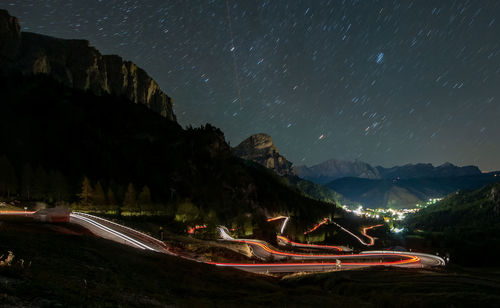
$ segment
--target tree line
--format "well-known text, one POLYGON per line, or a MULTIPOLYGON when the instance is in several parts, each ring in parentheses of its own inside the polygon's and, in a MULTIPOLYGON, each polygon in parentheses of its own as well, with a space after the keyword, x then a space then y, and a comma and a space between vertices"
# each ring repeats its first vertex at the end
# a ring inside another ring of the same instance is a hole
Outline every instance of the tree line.
POLYGON ((68 200, 71 194, 70 187, 65 177, 61 172, 53 170, 46 170, 41 165, 34 168, 28 163, 23 165, 21 170, 17 170, 4 155, 0 159, 0 198, 7 199, 20 199, 30 201, 41 201, 55 203, 68 200))
POLYGON ((158 213, 163 211, 166 207, 153 203, 150 188, 146 185, 137 191, 135 186, 130 182, 126 188, 111 181, 107 186, 105 191, 101 181, 96 181, 93 185, 88 177, 84 177, 79 186, 71 183, 59 170, 47 170, 41 165, 34 167, 28 163, 17 169, 6 156, 0 156, 0 199, 7 200, 19 200, 27 202, 43 202, 55 205, 66 205, 78 210, 115 214, 134 215, 148 213, 158 213))
MULTIPOLYGON (((140 191, 136 191, 134 184, 129 183, 126 190, 121 198, 121 202, 117 200, 116 193, 109 184, 106 193, 100 181, 97 181, 93 186, 88 177, 83 178, 80 191, 77 195, 79 202, 71 204, 74 209, 95 212, 101 212, 113 214, 130 215, 155 214, 159 214, 163 211, 165 207, 158 204, 153 203, 151 196, 151 192, 148 186, 143 186, 140 191)), ((118 188, 119 192, 122 189, 118 188)))

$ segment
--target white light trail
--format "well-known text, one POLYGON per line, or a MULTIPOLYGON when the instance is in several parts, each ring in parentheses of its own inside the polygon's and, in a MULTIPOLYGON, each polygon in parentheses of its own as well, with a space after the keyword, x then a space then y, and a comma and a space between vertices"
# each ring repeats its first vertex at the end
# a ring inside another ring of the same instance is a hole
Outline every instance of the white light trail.
POLYGON ((154 241, 163 246, 165 246, 165 243, 149 235, 126 226, 117 223, 100 217, 93 215, 85 213, 79 212, 72 212, 80 216, 87 216, 96 219, 104 221, 111 224, 115 225, 146 237, 151 240, 154 241))
POLYGON ((140 242, 135 240, 128 236, 103 225, 95 221, 77 214, 70 214, 71 217, 82 220, 100 229, 116 236, 128 242, 137 247, 144 249, 148 249, 153 251, 157 251, 155 249, 148 246, 140 242))
POLYGON ((290 217, 286 217, 283 223, 281 228, 280 233, 283 234, 285 228, 290 217))

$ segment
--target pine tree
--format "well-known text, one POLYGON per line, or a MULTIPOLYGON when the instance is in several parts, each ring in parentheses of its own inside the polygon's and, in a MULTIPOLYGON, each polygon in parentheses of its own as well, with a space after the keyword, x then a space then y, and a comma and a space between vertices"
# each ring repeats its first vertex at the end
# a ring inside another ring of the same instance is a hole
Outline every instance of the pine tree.
POLYGON ((32 197, 32 193, 34 186, 34 178, 35 180, 34 172, 30 164, 26 164, 23 166, 21 183, 22 187, 22 195, 26 200, 30 200, 32 197))
POLYGON ((50 171, 48 177, 48 192, 49 200, 58 202, 59 201, 64 201, 67 199, 69 192, 68 194, 69 189, 67 184, 66 179, 61 172, 57 171, 50 171))
POLYGON ((110 186, 106 194, 106 205, 107 210, 113 210, 111 211, 119 210, 115 195, 110 186))
POLYGON ((150 189, 149 190, 148 186, 144 186, 139 194, 138 199, 138 204, 142 212, 143 211, 151 211, 152 209, 152 205, 150 189))
POLYGON ((35 175, 33 185, 33 198, 36 200, 46 200, 47 198, 48 182, 48 178, 47 174, 45 170, 42 166, 38 166, 35 172, 35 175))
POLYGON ((92 203, 93 191, 90 181, 87 177, 84 177, 81 188, 81 193, 77 195, 80 199, 80 204, 87 209, 91 207, 92 203))
POLYGON ((180 204, 179 205, 176 213, 175 220, 183 222, 194 221, 199 217, 199 210, 190 200, 186 200, 180 204))
POLYGON ((0 195, 9 198, 16 192, 17 188, 17 179, 14 167, 12 165, 5 155, 0 158, 0 195))
POLYGON ((94 205, 98 210, 104 208, 106 203, 106 197, 102 186, 99 181, 98 181, 95 187, 94 192, 91 198, 94 205))
POLYGON ((130 183, 125 194, 123 202, 123 209, 131 212, 135 212, 138 211, 137 197, 136 194, 135 189, 132 183, 130 183))

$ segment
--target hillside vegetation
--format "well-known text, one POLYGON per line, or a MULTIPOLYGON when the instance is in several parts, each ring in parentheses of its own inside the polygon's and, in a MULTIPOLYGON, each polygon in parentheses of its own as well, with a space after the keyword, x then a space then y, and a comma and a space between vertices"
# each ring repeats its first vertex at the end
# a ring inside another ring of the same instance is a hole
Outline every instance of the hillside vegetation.
POLYGON ((498 256, 500 252, 500 184, 492 184, 474 191, 461 191, 451 195, 435 205, 426 208, 406 219, 405 224, 411 233, 407 237, 407 241, 413 245, 421 245, 433 247, 442 252, 448 252, 451 256, 451 261, 461 264, 480 266, 498 264, 498 256))

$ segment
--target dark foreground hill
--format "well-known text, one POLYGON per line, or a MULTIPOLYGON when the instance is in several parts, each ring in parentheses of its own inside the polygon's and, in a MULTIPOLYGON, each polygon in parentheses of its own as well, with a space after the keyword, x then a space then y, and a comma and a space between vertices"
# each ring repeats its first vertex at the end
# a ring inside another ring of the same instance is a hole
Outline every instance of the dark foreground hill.
POLYGON ((408 217, 405 221, 406 226, 409 231, 407 238, 409 246, 414 247, 419 245, 435 248, 442 252, 448 252, 454 262, 471 266, 485 266, 498 264, 498 257, 500 253, 500 184, 492 184, 474 191, 462 191, 451 195, 435 205, 426 208, 415 214, 408 217))
POLYGON ((440 271, 403 270, 379 268, 283 278, 260 276, 229 269, 222 269, 161 254, 150 253, 91 236, 83 229, 68 225, 23 224, 0 221, 0 256, 11 250, 15 256, 14 262, 24 259, 24 270, 17 265, 8 269, 0 268, 0 307, 11 307, 177 307, 320 307, 422 307, 429 306, 452 307, 494 307, 500 300, 500 284, 498 269, 486 271, 455 269, 440 271))

